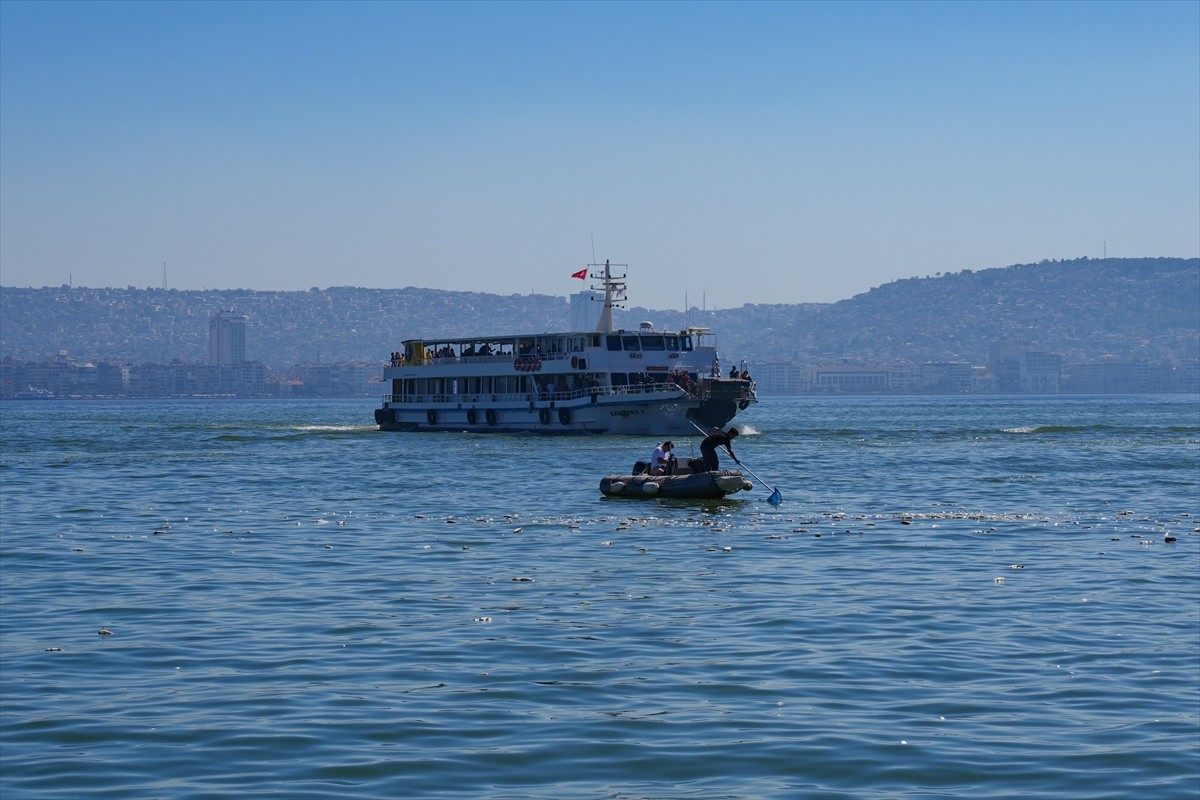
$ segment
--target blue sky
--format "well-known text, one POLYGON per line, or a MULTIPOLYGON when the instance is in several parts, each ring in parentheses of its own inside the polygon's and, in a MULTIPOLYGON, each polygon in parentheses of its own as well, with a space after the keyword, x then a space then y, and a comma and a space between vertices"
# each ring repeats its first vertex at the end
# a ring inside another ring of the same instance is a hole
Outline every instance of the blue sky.
POLYGON ((336 3, 24 2, 0 1, 0 284, 160 287, 165 263, 170 288, 306 289, 313 286, 419 287, 565 295, 584 286, 569 275, 595 257, 628 264, 631 303, 662 309, 707 304, 833 302, 900 278, 1061 258, 1200 255, 1200 2, 727 3, 543 2, 336 3))

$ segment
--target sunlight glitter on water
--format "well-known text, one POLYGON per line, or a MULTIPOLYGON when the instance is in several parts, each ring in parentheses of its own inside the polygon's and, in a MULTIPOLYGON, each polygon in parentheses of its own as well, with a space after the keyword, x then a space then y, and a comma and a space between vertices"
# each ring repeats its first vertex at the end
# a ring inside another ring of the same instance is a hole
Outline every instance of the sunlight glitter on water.
POLYGON ((81 407, 44 417, 3 415, 3 675, 0 794, 26 797, 726 797, 1133 796, 1151 785, 1157 798, 1194 797, 1197 790, 1197 570, 1200 560, 1197 453, 1177 440, 1197 407, 1062 404, 914 402, 762 403, 739 453, 784 490, 785 504, 772 508, 763 488, 720 502, 609 500, 598 493, 598 477, 649 453, 651 440, 599 437, 569 443, 528 437, 382 434, 358 423, 364 409, 341 401, 284 407, 298 436, 279 436, 274 404, 135 404, 102 410, 111 425, 103 447, 52 437, 81 407), (1051 437, 979 438, 1020 414, 1063 429, 1051 437), (1120 418, 1139 440, 1117 439, 1090 423, 1095 414, 1120 418), (190 413, 198 425, 169 427, 190 413), (214 442, 214 426, 234 439, 214 442))

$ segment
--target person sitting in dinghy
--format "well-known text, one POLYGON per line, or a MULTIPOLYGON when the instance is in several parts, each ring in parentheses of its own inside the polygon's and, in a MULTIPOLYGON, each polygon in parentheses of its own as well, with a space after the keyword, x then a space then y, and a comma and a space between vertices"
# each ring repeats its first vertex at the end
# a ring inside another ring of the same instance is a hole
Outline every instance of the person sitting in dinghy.
POLYGON ((716 448, 720 446, 724 447, 735 462, 740 464, 732 449, 732 441, 740 434, 735 427, 731 427, 726 431, 722 431, 718 428, 714 428, 713 433, 704 439, 700 445, 700 450, 708 471, 719 471, 719 460, 716 453, 716 448))
POLYGON ((670 475, 675 473, 676 458, 672 452, 674 443, 670 440, 666 440, 653 451, 650 468, 652 475, 670 475))

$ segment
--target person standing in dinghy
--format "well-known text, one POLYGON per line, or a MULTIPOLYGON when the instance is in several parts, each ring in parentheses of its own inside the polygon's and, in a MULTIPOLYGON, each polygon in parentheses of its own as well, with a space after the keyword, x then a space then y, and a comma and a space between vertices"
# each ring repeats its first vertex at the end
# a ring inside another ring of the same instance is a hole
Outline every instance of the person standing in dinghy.
POLYGON ((727 432, 716 429, 700 443, 700 451, 705 461, 707 470, 712 471, 719 470, 719 460, 716 453, 717 447, 723 446, 735 462, 741 465, 732 449, 732 441, 740 434, 735 427, 730 427, 727 432))

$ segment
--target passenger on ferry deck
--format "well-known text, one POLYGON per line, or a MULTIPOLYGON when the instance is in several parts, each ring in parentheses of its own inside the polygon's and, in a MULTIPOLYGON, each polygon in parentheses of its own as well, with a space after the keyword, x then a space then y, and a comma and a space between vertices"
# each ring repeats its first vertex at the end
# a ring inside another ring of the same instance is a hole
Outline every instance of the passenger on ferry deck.
POLYGON ((735 379, 739 378, 739 373, 737 369, 736 365, 730 367, 729 378, 735 379))
POLYGON ((479 351, 479 355, 492 355, 492 350, 489 343, 485 343, 479 351))

